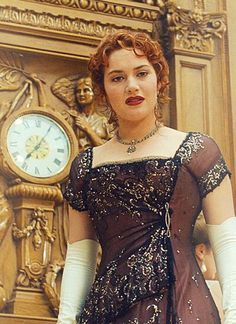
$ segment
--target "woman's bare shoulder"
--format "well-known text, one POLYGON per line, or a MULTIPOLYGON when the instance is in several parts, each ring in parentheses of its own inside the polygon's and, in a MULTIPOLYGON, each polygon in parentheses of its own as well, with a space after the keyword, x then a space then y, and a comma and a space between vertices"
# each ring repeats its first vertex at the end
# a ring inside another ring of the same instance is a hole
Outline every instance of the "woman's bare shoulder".
POLYGON ((100 146, 93 147, 93 166, 97 165, 107 160, 109 161, 111 156, 111 154, 114 149, 114 139, 112 138, 100 146))
POLYGON ((93 152, 96 154, 101 154, 105 153, 105 152, 110 150, 114 143, 114 138, 112 138, 110 139, 103 144, 95 147, 93 147, 93 152))
POLYGON ((163 135, 166 139, 171 145, 171 146, 175 147, 179 147, 180 144, 185 140, 189 133, 181 131, 168 127, 165 126, 161 129, 160 134, 161 135, 163 135))
POLYGON ((170 127, 164 126, 162 129, 162 133, 165 135, 169 136, 173 138, 183 139, 189 134, 186 132, 180 131, 170 127))

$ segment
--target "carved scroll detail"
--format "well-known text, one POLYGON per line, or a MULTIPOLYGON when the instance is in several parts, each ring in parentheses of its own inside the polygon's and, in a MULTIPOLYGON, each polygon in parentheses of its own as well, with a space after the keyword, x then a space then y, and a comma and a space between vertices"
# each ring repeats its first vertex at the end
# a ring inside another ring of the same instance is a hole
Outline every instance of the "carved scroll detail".
MULTIPOLYGON (((28 273, 25 269, 21 269, 17 272, 19 272, 16 282, 17 286, 30 287, 36 288, 40 288, 41 286, 42 281, 42 277, 35 277, 35 278, 28 274, 28 273)), ((40 268, 40 273, 42 270, 42 268, 40 264, 35 265, 39 268, 40 268)), ((34 264, 33 266, 35 266, 34 264)))
POLYGON ((89 0, 84 0, 80 1, 76 0, 71 0, 67 1, 63 0, 34 0, 34 2, 46 3, 54 5, 72 8, 76 8, 89 11, 113 15, 131 18, 134 19, 151 21, 155 21, 159 14, 163 14, 163 4, 157 5, 155 6, 155 10, 146 8, 140 8, 134 5, 130 5, 117 3, 112 3, 105 1, 93 0, 87 1, 89 0))
POLYGON ((48 265, 48 270, 45 276, 45 279, 42 285, 45 293, 49 301, 50 305, 50 307, 57 316, 59 309, 60 298, 57 289, 56 281, 59 273, 63 269, 64 265, 64 262, 60 262, 55 260, 53 264, 48 265))
POLYGON ((170 32, 174 33, 175 46, 180 48, 189 50, 205 52, 213 52, 213 41, 214 37, 221 38, 223 34, 226 30, 225 18, 223 14, 215 15, 205 13, 200 9, 196 6, 194 11, 187 11, 175 6, 171 1, 167 5, 167 16, 168 28, 170 32))

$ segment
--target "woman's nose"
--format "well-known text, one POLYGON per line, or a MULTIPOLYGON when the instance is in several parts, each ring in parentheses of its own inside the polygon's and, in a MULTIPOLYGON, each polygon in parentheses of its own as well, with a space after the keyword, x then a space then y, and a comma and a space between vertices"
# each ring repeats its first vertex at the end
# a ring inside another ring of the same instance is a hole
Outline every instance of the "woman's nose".
POLYGON ((127 85, 126 89, 129 95, 130 94, 137 93, 138 89, 139 91, 139 87, 138 85, 137 80, 136 80, 133 78, 129 78, 127 81, 127 85))

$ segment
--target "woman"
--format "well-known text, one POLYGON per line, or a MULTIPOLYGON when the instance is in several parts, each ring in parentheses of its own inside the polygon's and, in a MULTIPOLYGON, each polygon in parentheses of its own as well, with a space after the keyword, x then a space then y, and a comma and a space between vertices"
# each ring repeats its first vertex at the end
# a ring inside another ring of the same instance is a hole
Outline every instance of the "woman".
POLYGON ((117 131, 114 137, 105 144, 80 154, 73 162, 65 196, 72 207, 70 214, 70 230, 67 256, 62 285, 60 313, 58 323, 72 323, 77 312, 77 323, 113 323, 117 324, 130 323, 209 323, 213 324, 220 323, 218 312, 194 256, 191 240, 193 225, 202 207, 209 229, 209 233, 217 260, 219 275, 225 296, 226 324, 236 322, 236 303, 231 303, 236 293, 235 264, 225 264, 224 259, 233 260, 236 256, 236 219, 234 215, 233 202, 228 170, 217 146, 211 138, 197 133, 183 133, 161 125, 156 118, 157 105, 167 100, 166 92, 168 84, 168 67, 158 43, 152 41, 143 33, 132 34, 123 30, 105 38, 91 58, 89 65, 95 93, 100 102, 106 102, 117 125, 117 131), (103 250, 101 264, 93 284, 93 279, 98 238, 103 250))

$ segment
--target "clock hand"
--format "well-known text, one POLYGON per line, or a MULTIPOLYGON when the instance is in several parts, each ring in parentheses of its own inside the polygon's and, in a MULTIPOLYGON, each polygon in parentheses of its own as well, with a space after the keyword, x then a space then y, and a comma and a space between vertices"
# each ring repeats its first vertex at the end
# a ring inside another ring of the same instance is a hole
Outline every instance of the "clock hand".
POLYGON ((42 142, 46 137, 50 131, 52 127, 53 126, 50 126, 47 131, 46 133, 41 139, 37 145, 36 144, 35 150, 39 149, 40 146, 42 142))
POLYGON ((24 160, 24 162, 31 156, 33 152, 37 151, 39 149, 42 142, 46 137, 50 131, 52 127, 53 126, 50 126, 47 131, 46 133, 36 145, 31 152, 29 152, 26 156, 24 160))

